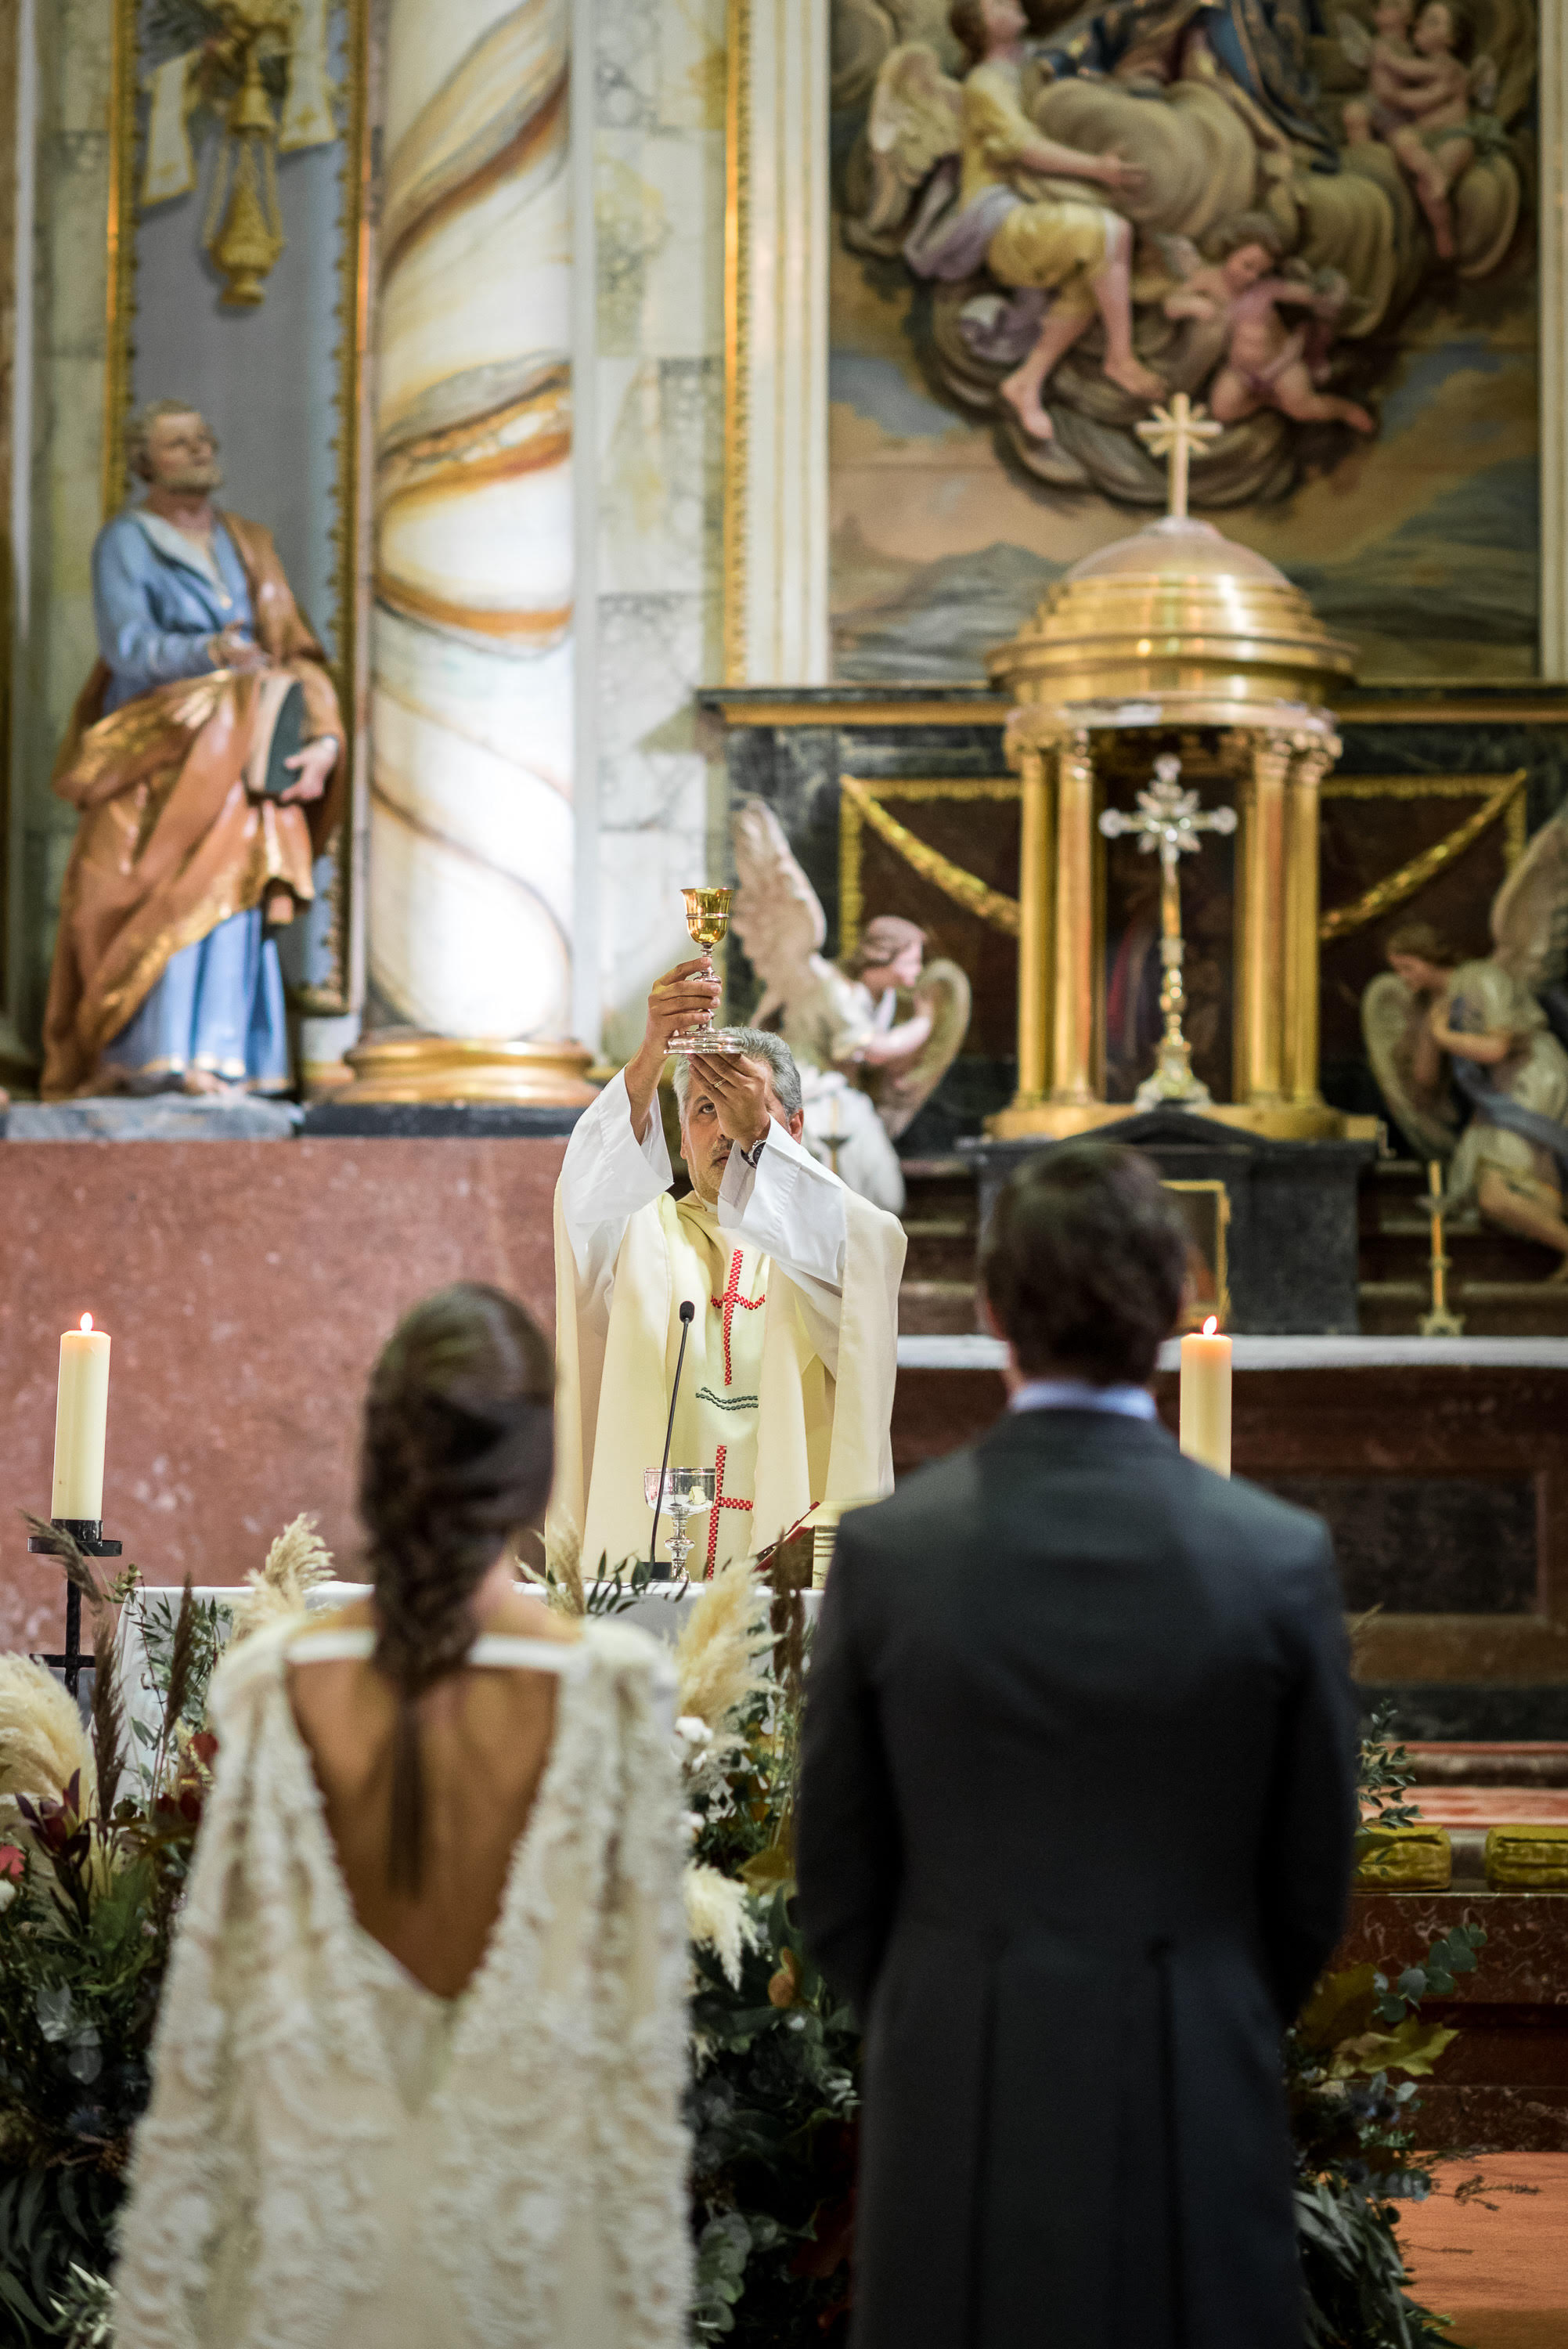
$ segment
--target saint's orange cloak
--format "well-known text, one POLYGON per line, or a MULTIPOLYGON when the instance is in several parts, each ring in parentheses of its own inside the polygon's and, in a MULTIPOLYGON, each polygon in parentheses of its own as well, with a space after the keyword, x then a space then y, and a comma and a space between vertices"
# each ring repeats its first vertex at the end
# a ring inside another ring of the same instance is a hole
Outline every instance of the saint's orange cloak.
POLYGON ((273 712, 263 712, 262 687, 269 672, 226 669, 160 687, 104 718, 100 712, 110 673, 100 658, 78 698, 52 778, 53 789, 82 812, 65 878, 45 1025, 42 1096, 48 1101, 95 1090, 101 1050, 135 1014, 175 954, 282 885, 302 904, 314 896, 313 861, 329 838, 341 806, 346 761, 344 723, 323 648, 297 607, 268 530, 227 512, 222 515, 248 575, 259 645, 304 688, 311 734, 335 737, 340 753, 324 797, 305 806, 253 798, 245 782, 245 768, 273 712))

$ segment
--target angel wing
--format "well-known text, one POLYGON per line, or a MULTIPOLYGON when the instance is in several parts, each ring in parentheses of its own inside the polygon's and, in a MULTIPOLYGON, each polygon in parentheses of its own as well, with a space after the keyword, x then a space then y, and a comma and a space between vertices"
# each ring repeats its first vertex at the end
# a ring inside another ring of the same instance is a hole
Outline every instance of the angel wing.
POLYGON ((971 983, 965 972, 952 961, 941 957, 923 967, 913 990, 914 1007, 930 1014, 934 1025, 925 1042, 908 1064, 892 1066, 873 1088, 877 1107, 890 1136, 896 1141, 934 1091, 961 1049, 969 1026, 972 999, 971 983))
POLYGON ((779 1006, 798 998, 817 984, 816 964, 827 930, 822 908, 772 809, 758 798, 742 801, 731 821, 738 886, 730 909, 730 925, 764 984, 764 994, 751 1017, 758 1025, 779 1006))
POLYGON ((927 42, 903 43, 890 51, 878 74, 868 111, 866 137, 872 174, 872 196, 864 226, 876 234, 897 229, 915 192, 939 162, 959 150, 962 116, 962 87, 944 71, 936 52, 927 42))
POLYGON ((1340 48, 1348 62, 1365 73, 1372 63, 1373 47, 1372 38, 1366 26, 1357 17, 1346 14, 1337 18, 1336 28, 1340 48))
POLYGON ((1452 1154, 1458 1137, 1458 1121, 1448 1092, 1436 1094, 1416 1082, 1413 1064, 1415 1042, 1423 1014, 1415 996, 1398 974, 1387 970, 1372 980, 1361 999, 1361 1024, 1372 1068, 1388 1112, 1406 1136, 1425 1156, 1446 1161, 1452 1154))
POLYGON ((1495 959, 1532 995, 1562 984, 1568 976, 1568 803, 1567 800, 1536 833, 1493 901, 1491 918, 1495 959))
POLYGON ((1475 57, 1470 68, 1469 85, 1472 105, 1479 113, 1489 114, 1493 110, 1498 98, 1501 76, 1497 61, 1488 54, 1475 57))

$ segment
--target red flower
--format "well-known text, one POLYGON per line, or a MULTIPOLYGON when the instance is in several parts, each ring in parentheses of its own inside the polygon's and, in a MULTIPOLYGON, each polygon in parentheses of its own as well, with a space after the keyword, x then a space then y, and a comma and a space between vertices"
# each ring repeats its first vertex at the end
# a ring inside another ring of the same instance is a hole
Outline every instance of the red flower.
POLYGON ((19 1847, 10 1844, 0 1844, 0 1879, 20 1882, 25 1873, 25 1856, 19 1847))
POLYGON ((191 1739, 191 1750, 198 1762, 205 1768, 210 1768, 218 1751, 219 1742, 215 1734, 208 1731, 201 1731, 191 1739))

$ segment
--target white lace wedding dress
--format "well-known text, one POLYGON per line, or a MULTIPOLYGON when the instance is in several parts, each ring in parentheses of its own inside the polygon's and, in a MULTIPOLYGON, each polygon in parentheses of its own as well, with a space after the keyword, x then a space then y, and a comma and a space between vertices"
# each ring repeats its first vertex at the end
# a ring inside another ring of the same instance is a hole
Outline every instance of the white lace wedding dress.
POLYGON ((686 2339, 689 2258, 681 2095, 686 2066, 681 1802, 669 1737, 671 1670, 657 1642, 628 1626, 590 1621, 579 1644, 484 1639, 472 1661, 553 1670, 562 1682, 553 1744, 484 1959, 462 1994, 449 2001, 426 1991, 356 1924, 285 1684, 286 1658, 368 1653, 368 1632, 305 1632, 298 1620, 257 1634, 225 1661, 212 1688, 220 1754, 165 1990, 150 2108, 137 2134, 117 2272, 116 2349, 673 2349, 686 2339))

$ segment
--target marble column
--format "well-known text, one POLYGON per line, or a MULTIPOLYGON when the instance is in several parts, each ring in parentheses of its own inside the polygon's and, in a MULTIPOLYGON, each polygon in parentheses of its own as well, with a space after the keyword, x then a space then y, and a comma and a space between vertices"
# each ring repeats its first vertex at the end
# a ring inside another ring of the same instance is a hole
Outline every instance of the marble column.
POLYGON ((573 788, 572 244, 569 173, 570 0, 389 0, 385 21, 385 180, 380 233, 375 443, 376 533, 368 962, 374 988, 397 1017, 438 1039, 557 1039, 571 1030, 574 837, 573 788))

